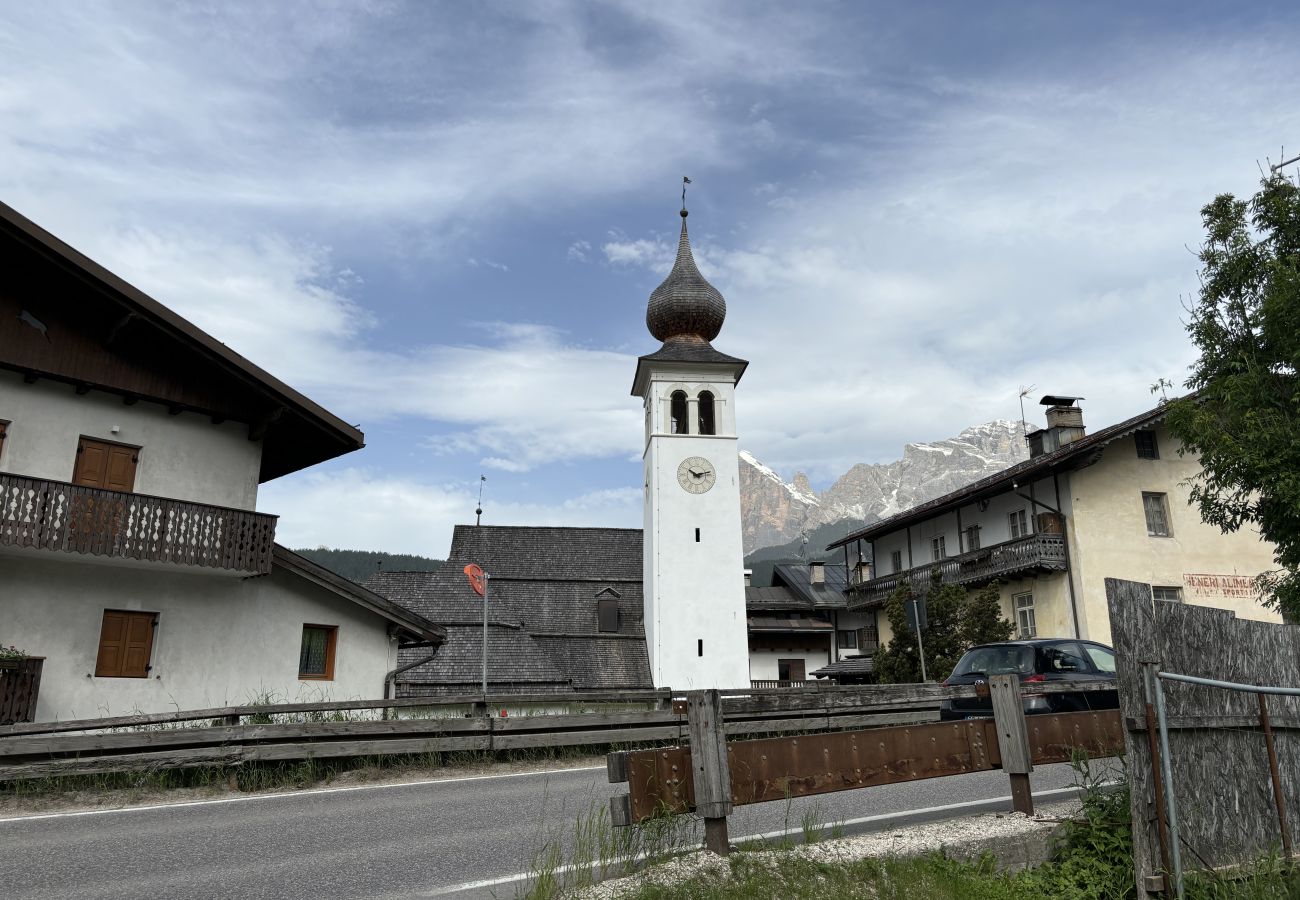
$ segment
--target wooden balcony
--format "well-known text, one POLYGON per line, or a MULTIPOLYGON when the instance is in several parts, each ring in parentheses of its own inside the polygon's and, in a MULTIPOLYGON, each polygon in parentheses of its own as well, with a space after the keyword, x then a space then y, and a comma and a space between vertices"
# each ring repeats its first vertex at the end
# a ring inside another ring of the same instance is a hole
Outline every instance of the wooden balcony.
POLYGON ((64 482, 0 473, 0 547, 30 548, 225 570, 242 574, 269 574, 277 516, 166 498, 80 486, 64 482))
POLYGON ((909 581, 914 589, 920 592, 928 590, 933 574, 938 573, 944 582, 976 587, 1003 578, 1015 577, 1038 571, 1065 571, 1066 555, 1064 539, 1060 534, 1040 533, 979 549, 907 570, 850 585, 849 609, 876 605, 884 601, 903 581, 909 581))
POLYGON ((767 689, 784 688, 795 689, 812 687, 816 687, 816 680, 799 681, 783 680, 751 680, 751 689, 767 689))

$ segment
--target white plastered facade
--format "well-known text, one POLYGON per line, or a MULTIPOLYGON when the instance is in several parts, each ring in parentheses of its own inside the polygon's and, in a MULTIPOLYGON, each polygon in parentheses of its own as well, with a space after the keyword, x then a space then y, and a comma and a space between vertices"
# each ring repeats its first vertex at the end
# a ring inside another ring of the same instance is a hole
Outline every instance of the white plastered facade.
POLYGON ((738 460, 734 402, 735 370, 670 363, 647 364, 646 381, 640 385, 646 416, 644 535, 644 590, 646 642, 654 685, 682 690, 748 686, 749 674, 747 623, 745 610, 738 460), (678 484, 678 466, 689 457, 702 457, 711 463, 717 479, 706 493, 689 493, 678 484), (671 395, 679 390, 687 394, 689 434, 671 434, 671 395), (703 390, 714 395, 716 435, 698 434, 698 397, 703 390))
POLYGON ((268 576, 249 578, 190 572, 160 562, 145 568, 44 551, 0 557, 0 640, 17 645, 30 655, 45 657, 35 720, 46 721, 220 707, 261 701, 336 700, 381 697, 387 672, 396 666, 396 642, 389 639, 386 621, 369 610, 278 567, 268 576), (151 612, 158 617, 147 678, 94 676, 104 610, 151 612), (333 679, 301 680, 297 672, 304 624, 337 627, 333 679))
POLYGON ((43 379, 26 385, 19 374, 0 370, 0 420, 9 420, 0 454, 0 471, 66 482, 72 481, 80 436, 139 447, 134 492, 250 511, 256 506, 262 443, 248 440, 248 425, 232 421, 215 424, 207 417, 187 411, 171 416, 164 405, 145 401, 129 406, 116 396, 94 390, 79 396, 71 385, 43 379))

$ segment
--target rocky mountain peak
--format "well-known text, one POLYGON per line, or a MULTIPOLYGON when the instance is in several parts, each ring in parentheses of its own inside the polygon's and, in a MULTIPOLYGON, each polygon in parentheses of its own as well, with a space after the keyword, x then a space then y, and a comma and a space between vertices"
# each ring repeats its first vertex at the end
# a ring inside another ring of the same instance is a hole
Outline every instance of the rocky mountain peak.
POLYGON ((864 523, 882 519, 997 472, 1028 457, 1019 421, 996 420, 966 428, 957 436, 943 441, 907 443, 900 459, 887 463, 857 463, 822 493, 814 490, 804 472, 797 472, 790 484, 747 451, 740 451, 740 480, 743 536, 746 555, 760 548, 783 544, 798 538, 802 532, 846 519, 864 523))

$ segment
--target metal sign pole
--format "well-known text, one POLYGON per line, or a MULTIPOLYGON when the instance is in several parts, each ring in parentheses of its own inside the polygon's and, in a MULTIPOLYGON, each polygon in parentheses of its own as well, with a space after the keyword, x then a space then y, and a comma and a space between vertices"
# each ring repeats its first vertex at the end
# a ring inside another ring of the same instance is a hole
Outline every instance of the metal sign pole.
POLYGON ((482 691, 485 705, 486 704, 488 679, 487 670, 488 648, 488 603, 490 587, 490 574, 484 572, 483 581, 483 629, 482 652, 482 691))
POLYGON ((922 629, 922 625, 919 606, 917 597, 913 595, 912 600, 918 647, 918 653, 921 667, 922 681, 924 682, 928 681, 924 656, 924 651, 921 633, 922 629))

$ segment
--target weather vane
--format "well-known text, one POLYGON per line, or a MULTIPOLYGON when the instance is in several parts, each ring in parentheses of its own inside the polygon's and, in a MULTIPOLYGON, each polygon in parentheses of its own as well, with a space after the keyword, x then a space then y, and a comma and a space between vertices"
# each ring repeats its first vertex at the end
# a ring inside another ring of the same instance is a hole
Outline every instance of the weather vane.
POLYGON ((481 524, 481 516, 483 511, 482 506, 482 496, 484 483, 486 482, 486 476, 481 474, 480 477, 480 482, 477 507, 476 508, 476 527, 481 524))
POLYGON ((682 213, 686 214, 686 186, 692 183, 690 177, 683 176, 682 199, 682 213))

